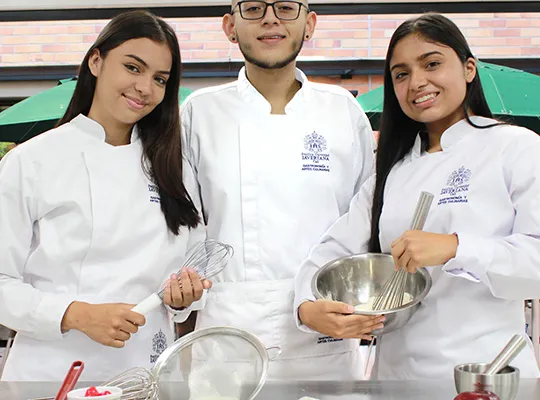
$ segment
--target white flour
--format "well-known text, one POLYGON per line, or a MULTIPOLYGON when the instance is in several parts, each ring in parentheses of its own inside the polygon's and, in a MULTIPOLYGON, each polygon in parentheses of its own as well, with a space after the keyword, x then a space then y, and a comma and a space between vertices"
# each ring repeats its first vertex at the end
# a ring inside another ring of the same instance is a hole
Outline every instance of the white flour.
POLYGON ((226 345, 223 349, 220 343, 225 346, 228 342, 221 342, 219 338, 208 338, 204 339, 204 350, 211 354, 210 359, 198 363, 192 362, 192 369, 189 375, 188 386, 190 390, 190 400, 238 400, 240 397, 242 382, 239 375, 227 362, 226 345))
POLYGON ((188 384, 190 391, 190 400, 238 400, 240 395, 242 384, 236 372, 230 370, 225 363, 221 364, 215 362, 211 362, 193 369, 190 374, 188 384), (235 394, 232 396, 229 394, 235 394))

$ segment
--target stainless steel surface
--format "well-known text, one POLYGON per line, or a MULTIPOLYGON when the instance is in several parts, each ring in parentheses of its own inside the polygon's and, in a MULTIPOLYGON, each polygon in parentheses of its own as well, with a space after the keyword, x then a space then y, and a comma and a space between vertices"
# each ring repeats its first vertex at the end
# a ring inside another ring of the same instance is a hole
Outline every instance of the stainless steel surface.
MULTIPOLYGON (((201 278, 210 278, 223 270, 227 264, 228 260, 234 255, 234 251, 233 247, 215 240, 208 239, 197 244, 188 250, 184 263, 178 273, 179 276, 183 268, 193 268, 201 278)), ((165 287, 158 292, 158 296, 163 299, 165 287)))
POLYGON ((540 367, 540 300, 537 299, 532 301, 532 305, 531 328, 532 326, 531 335, 532 337, 534 350, 539 367, 540 367))
POLYGON ((518 392, 520 382, 519 373, 519 369, 509 366, 504 369, 499 373, 494 375, 486 375, 485 372, 488 366, 488 363, 472 363, 455 366, 454 373, 455 386, 458 393, 472 391, 476 390, 479 383, 484 390, 495 393, 501 400, 514 400, 518 392))
MULTIPOLYGON (((404 381, 381 381, 334 382, 322 381, 277 383, 268 381, 255 400, 297 400, 304 396, 324 400, 452 400, 457 394, 450 372, 448 380, 404 381)), ((25 400, 55 393, 61 382, 29 382, 25 383, 15 382, 0 382, 0 400, 25 400)), ((540 399, 540 379, 522 379, 520 383, 516 400, 527 400, 540 399)), ((159 400, 188 400, 186 384, 171 383, 171 392, 177 394, 173 397, 164 397, 159 400)), ((96 382, 79 382, 77 388, 96 384, 96 382)))
POLYGON ((510 364, 513 360, 526 346, 527 342, 522 336, 518 335, 514 335, 507 344, 495 358, 488 366, 485 372, 486 375, 493 375, 497 373, 502 370, 510 364))
POLYGON ((38 398, 26 399, 29 400, 55 400, 55 396, 51 396, 53 397, 42 397, 38 398))
MULTIPOLYGON (((343 302, 355 306, 365 304, 380 291, 384 284, 394 271, 394 263, 391 255, 367 253, 365 254, 348 256, 340 258, 329 263, 319 269, 312 279, 311 286, 313 294, 316 299, 326 299, 343 302)), ((379 335, 397 330, 407 323, 429 291, 432 283, 430 275, 425 269, 420 269, 414 274, 408 274, 405 288, 405 292, 410 294, 413 300, 409 303, 397 308, 389 310, 373 311, 357 310, 354 314, 373 315, 385 314, 386 320, 384 328, 373 332, 374 335, 379 335)))
MULTIPOLYGON (((376 296, 373 305, 373 310, 385 310, 400 307, 404 304, 404 297, 405 289, 408 277, 408 272, 400 268, 398 271, 394 271, 381 290, 376 296)), ((430 208, 434 197, 434 195, 428 192, 422 191, 419 197, 409 230, 422 230, 424 226, 430 208)))

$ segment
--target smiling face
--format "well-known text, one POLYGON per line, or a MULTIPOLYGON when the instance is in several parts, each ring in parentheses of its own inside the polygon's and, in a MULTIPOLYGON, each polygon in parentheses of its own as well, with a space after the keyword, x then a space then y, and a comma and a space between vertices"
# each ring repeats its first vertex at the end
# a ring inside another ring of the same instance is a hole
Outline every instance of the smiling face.
POLYGON ((127 41, 107 53, 106 57, 102 58, 97 49, 89 59, 89 67, 92 74, 97 78, 93 101, 90 112, 97 117, 99 122, 114 122, 118 125, 132 126, 155 109, 163 100, 172 64, 172 55, 167 45, 154 42, 146 38, 140 38, 127 41))
POLYGON ((476 61, 470 57, 464 64, 459 58, 455 51, 451 48, 440 44, 431 42, 416 34, 410 34, 398 42, 395 47, 390 62, 390 70, 395 93, 401 108, 408 117, 416 121, 426 124, 428 131, 436 130, 442 132, 466 116, 462 106, 466 96, 467 84, 473 81, 476 74, 476 61))
MULTIPOLYGON (((271 6, 267 8, 263 17, 257 20, 248 20, 241 17, 240 6, 244 12, 244 17, 249 12, 264 5, 254 2, 236 2, 232 3, 233 13, 225 15, 223 21, 223 30, 232 42, 237 42, 246 62, 253 64, 261 68, 268 69, 282 68, 294 62, 302 48, 303 41, 312 37, 316 22, 316 15, 312 12, 308 12, 306 0, 301 2, 298 20, 286 21, 278 19, 271 6)), ((290 7, 284 3, 280 3, 286 13, 290 7)), ((297 2, 291 2, 289 6, 298 7, 297 2)))

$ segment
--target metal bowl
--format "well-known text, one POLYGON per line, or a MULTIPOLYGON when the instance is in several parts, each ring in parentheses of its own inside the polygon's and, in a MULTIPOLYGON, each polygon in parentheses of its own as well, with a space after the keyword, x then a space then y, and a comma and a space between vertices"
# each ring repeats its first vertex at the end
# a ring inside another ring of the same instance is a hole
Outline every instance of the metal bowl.
MULTIPOLYGON (((377 295, 394 271, 394 262, 391 255, 383 254, 367 253, 339 258, 325 265, 316 272, 311 283, 312 293, 316 299, 324 299, 337 301, 356 306, 368 303, 370 298, 377 295)), ((354 314, 367 315, 377 315, 384 314, 386 319, 384 328, 372 332, 373 335, 379 335, 397 330, 404 326, 415 312, 429 291, 432 283, 430 274, 424 269, 419 269, 415 274, 408 274, 405 291, 412 296, 412 300, 400 307, 385 310, 371 311, 357 310, 354 314)))
POLYGON ((493 375, 487 375, 482 373, 487 369, 488 363, 471 363, 458 365, 454 369, 454 374, 455 386, 458 393, 475 391, 478 382, 485 388, 484 390, 494 393, 502 400, 514 400, 518 392, 520 375, 518 368, 509 366, 505 368, 497 374, 493 375))

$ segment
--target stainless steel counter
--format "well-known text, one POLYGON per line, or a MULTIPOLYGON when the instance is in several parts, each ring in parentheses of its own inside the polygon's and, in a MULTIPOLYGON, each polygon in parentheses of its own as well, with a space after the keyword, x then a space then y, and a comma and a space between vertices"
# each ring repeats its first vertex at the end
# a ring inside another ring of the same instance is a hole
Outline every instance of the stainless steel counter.
MULTIPOLYGON (((297 400, 303 397, 311 397, 322 400, 383 400, 405 400, 409 399, 420 400, 451 400, 457 395, 452 381, 386 381, 382 382, 363 381, 359 382, 314 382, 281 384, 267 383, 256 400, 297 400)), ((61 383, 32 383, 0 382, 0 400, 25 400, 33 398, 55 395, 61 383)), ((519 391, 516 400, 531 400, 540 399, 540 379, 525 379, 521 381, 519 391)), ((175 393, 174 396, 163 397, 159 400, 187 400, 185 388, 178 383, 169 393, 175 393)), ((88 386, 88 384, 80 383, 76 387, 88 386)))

